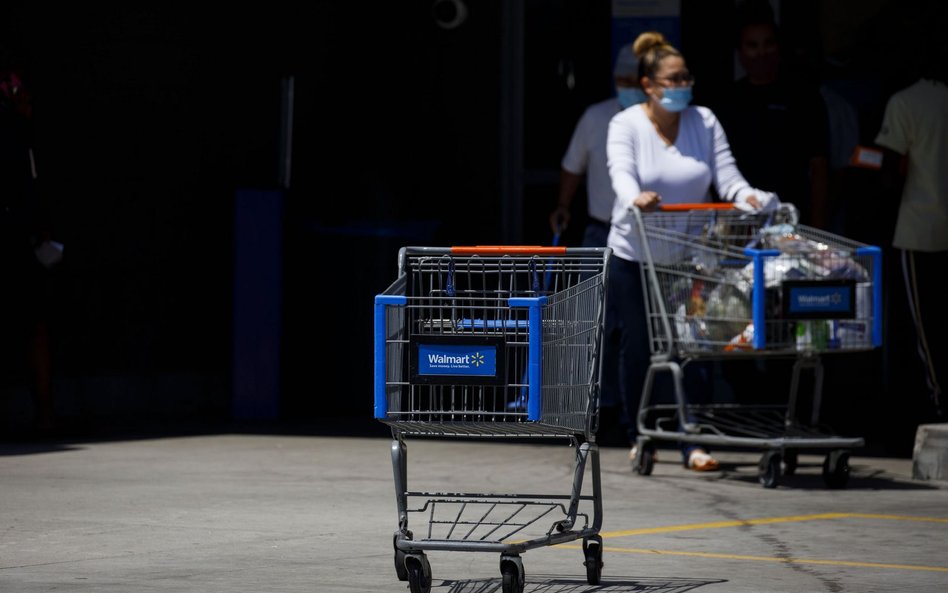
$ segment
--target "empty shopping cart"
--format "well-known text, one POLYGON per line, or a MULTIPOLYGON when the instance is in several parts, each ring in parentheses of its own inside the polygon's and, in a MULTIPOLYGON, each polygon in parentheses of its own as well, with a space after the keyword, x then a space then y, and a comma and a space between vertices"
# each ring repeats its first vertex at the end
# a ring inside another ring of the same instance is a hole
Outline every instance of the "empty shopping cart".
POLYGON ((401 247, 398 256, 398 278, 375 300, 375 417, 391 428, 397 526, 394 536, 394 561, 397 578, 408 581, 412 593, 429 591, 432 572, 425 551, 440 550, 499 553, 503 592, 521 592, 524 586, 523 551, 581 539, 588 583, 599 584, 602 567, 602 508, 598 449, 595 442, 605 288, 610 249, 604 248, 529 247, 401 247), (436 493, 408 490, 408 441, 409 437, 455 438, 562 439, 576 447, 573 481, 560 493, 436 493), (591 464, 592 493, 582 494, 587 461, 591 464))

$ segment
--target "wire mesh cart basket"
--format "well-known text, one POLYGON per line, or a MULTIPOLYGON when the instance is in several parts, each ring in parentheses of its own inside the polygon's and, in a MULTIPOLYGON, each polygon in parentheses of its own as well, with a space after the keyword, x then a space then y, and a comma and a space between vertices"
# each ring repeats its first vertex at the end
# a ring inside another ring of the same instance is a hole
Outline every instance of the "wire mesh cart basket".
POLYGON ((600 360, 606 279, 610 248, 489 246, 481 247, 402 247, 398 253, 398 277, 375 301, 375 417, 393 430, 391 447, 398 526, 394 536, 394 561, 397 578, 408 582, 413 593, 430 591, 431 569, 425 551, 499 552, 503 591, 521 593, 525 585, 521 554, 527 550, 581 539, 588 583, 599 584, 602 567, 600 460, 595 438, 598 420, 600 360), (500 494, 408 491, 407 437, 529 439, 562 439, 576 448, 572 483, 567 492, 541 494, 507 493, 500 494), (592 494, 582 494, 587 461, 590 465, 592 494), (427 526, 409 530, 409 518, 427 526))
POLYGON ((633 208, 639 245, 651 356, 636 421, 639 434, 633 468, 638 474, 650 475, 654 463, 654 440, 763 450, 757 473, 762 486, 776 488, 782 475, 793 475, 800 450, 824 450, 823 479, 829 488, 844 488, 849 479, 849 451, 864 445, 863 438, 838 436, 819 422, 824 355, 869 350, 881 345, 881 249, 800 224, 794 206, 784 203, 768 214, 743 212, 727 204, 679 204, 647 213, 633 208), (793 358, 790 392, 785 404, 689 403, 683 385, 683 367, 695 360, 769 356, 793 358), (798 409, 801 374, 811 372, 813 388, 809 418, 802 419, 798 409), (655 385, 657 373, 669 374, 675 399, 661 404, 655 385))

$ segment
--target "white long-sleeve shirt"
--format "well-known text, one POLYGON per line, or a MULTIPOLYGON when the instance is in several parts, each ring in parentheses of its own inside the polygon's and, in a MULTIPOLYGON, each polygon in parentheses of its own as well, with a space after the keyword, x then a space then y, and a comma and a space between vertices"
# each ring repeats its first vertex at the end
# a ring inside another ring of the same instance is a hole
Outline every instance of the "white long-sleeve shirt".
POLYGON ((722 199, 741 203, 753 194, 763 201, 771 199, 773 195, 751 187, 738 170, 722 127, 711 110, 700 106, 691 106, 681 112, 678 135, 674 144, 668 146, 658 134, 641 105, 635 105, 617 114, 610 122, 606 148, 609 173, 616 196, 613 208, 608 243, 616 256, 629 260, 637 260, 639 241, 633 215, 629 210, 635 198, 643 191, 653 191, 659 194, 663 204, 707 202, 711 200, 710 189, 712 182, 722 199))

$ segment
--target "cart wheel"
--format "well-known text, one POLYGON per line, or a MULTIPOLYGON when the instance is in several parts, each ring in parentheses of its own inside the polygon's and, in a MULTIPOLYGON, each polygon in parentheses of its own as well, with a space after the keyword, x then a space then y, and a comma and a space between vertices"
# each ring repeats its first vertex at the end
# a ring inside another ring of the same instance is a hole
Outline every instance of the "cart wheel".
POLYGON ((845 488, 848 482, 850 471, 849 462, 849 452, 842 450, 835 450, 827 454, 824 459, 823 468, 823 478, 826 486, 832 489, 840 489, 845 488))
POLYGON ((798 452, 794 450, 785 450, 783 454, 783 458, 782 475, 787 476, 793 476, 798 466, 798 452))
POLYGON ((655 445, 650 442, 647 437, 638 437, 635 441, 635 456, 631 461, 633 471, 641 476, 647 476, 652 474, 652 471, 655 467, 655 445))
POLYGON ((406 570, 407 570, 409 586, 411 593, 430 593, 432 578, 430 566, 429 562, 424 554, 413 554, 411 555, 406 555, 406 570))
POLYGON ((637 453, 636 457, 632 462, 633 470, 640 475, 647 476, 651 475, 654 468, 655 456, 655 445, 644 439, 637 440, 637 453))
POLYGON ((766 488, 776 488, 779 482, 781 462, 781 456, 779 452, 775 451, 768 451, 762 455, 758 468, 758 479, 762 486, 766 488))
MULTIPOLYGON (((403 581, 408 581, 408 570, 405 566, 405 553, 398 549, 398 546, 395 546, 395 574, 398 575, 398 580, 403 581)), ((392 540, 393 545, 398 539, 398 534, 396 533, 392 540)))
POLYGON ((501 555, 500 566, 502 578, 502 593, 523 593, 525 584, 525 577, 522 562, 519 556, 515 556, 501 555))
POLYGON ((589 585, 600 585, 603 564, 602 559, 602 537, 597 535, 589 538, 584 538, 583 543, 583 548, 585 560, 583 565, 586 567, 587 581, 589 585))

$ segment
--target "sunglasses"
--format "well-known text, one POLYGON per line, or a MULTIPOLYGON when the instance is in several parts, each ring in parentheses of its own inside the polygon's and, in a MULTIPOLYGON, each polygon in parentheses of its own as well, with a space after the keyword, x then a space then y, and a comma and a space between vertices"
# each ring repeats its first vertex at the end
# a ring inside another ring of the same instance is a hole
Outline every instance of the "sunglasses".
POLYGON ((689 73, 682 73, 667 77, 653 77, 653 80, 662 81, 666 81, 674 85, 692 85, 694 82, 694 76, 689 73))

